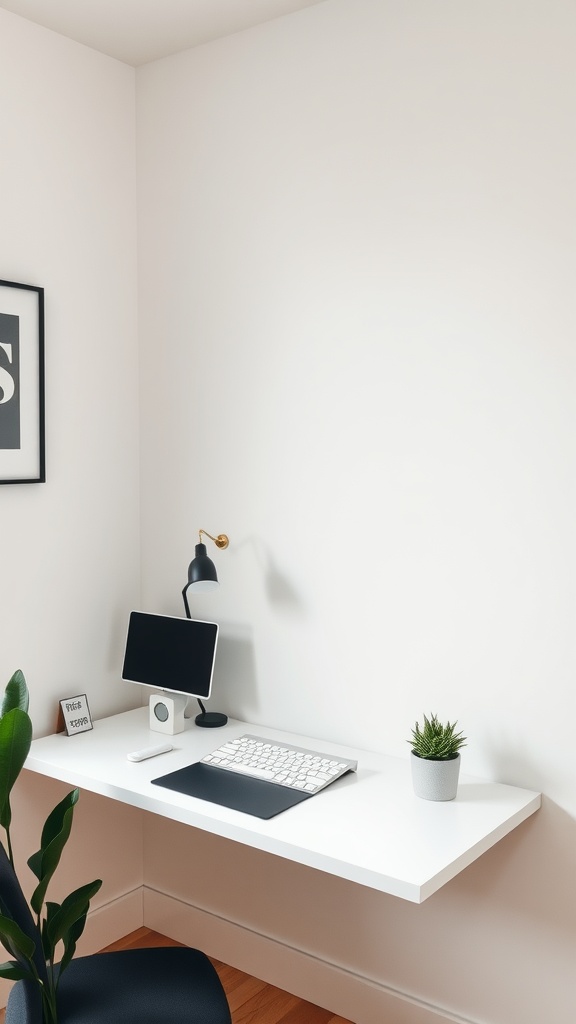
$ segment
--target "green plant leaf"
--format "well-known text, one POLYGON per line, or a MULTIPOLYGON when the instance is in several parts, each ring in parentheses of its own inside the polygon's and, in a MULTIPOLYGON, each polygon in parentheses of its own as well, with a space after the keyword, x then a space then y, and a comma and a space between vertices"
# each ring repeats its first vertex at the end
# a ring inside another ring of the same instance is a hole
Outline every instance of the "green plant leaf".
POLYGON ((27 685, 22 671, 18 669, 13 675, 6 686, 0 713, 0 717, 3 717, 7 712, 16 708, 28 713, 29 707, 29 695, 27 685))
MULTIPOLYGON (((37 914, 43 949, 37 951, 34 941, 26 935, 7 912, 0 895, 0 942, 14 959, 0 964, 0 976, 11 981, 31 979, 39 985, 42 998, 43 1020, 50 1024, 57 1024, 56 979, 74 956, 78 939, 83 933, 92 896, 100 889, 102 881, 96 880, 76 890, 63 900, 61 904, 45 901, 47 888, 59 863, 72 826, 74 808, 79 798, 79 789, 74 789, 50 812, 42 830, 40 848, 27 862, 39 882, 30 901, 31 910, 37 914), (64 953, 57 971, 52 972, 57 943, 63 943, 64 953), (42 958, 47 962, 48 979, 44 985, 38 974, 37 967, 42 958), (40 916, 45 905, 44 919, 40 916)), ((10 793, 26 761, 32 740, 32 723, 28 714, 28 691, 23 674, 19 669, 12 677, 6 688, 0 716, 0 825, 6 829, 11 860, 9 827, 11 823, 10 793)))
POLYGON ((50 944, 54 949, 58 942, 62 940, 73 930, 77 940, 81 935, 91 899, 100 888, 102 884, 102 880, 96 880, 80 887, 65 898, 60 906, 56 907, 50 915, 50 919, 47 923, 47 930, 50 944), (80 932, 75 932, 78 921, 82 925, 80 932))
POLYGON ((74 924, 63 937, 64 950, 60 964, 60 975, 75 955, 77 943, 84 930, 89 907, 86 905, 86 910, 77 920, 74 924))
POLYGON ((0 977, 12 981, 16 981, 28 979, 35 980, 35 976, 29 971, 28 971, 15 961, 8 961, 0 964, 0 977))
POLYGON ((18 708, 13 708, 0 718, 0 823, 5 829, 9 829, 11 821, 10 793, 22 769, 29 752, 32 739, 32 725, 29 715, 24 711, 18 708))
POLYGON ((29 962, 32 958, 36 947, 34 941, 25 934, 15 921, 8 917, 0 914, 0 940, 8 952, 20 962, 22 958, 29 962))
POLYGON ((21 669, 16 669, 11 679, 7 681, 2 702, 2 707, 0 710, 0 717, 3 717, 7 712, 11 711, 15 708, 28 713, 29 703, 30 699, 24 675, 21 669))
POLYGON ((44 908, 44 917, 41 923, 41 935, 43 951, 45 960, 51 962, 54 960, 54 955, 55 949, 50 940, 49 932, 51 920, 60 908, 60 904, 48 901, 46 901, 44 908))
POLYGON ((69 837, 72 824, 74 807, 79 797, 79 790, 75 789, 71 792, 55 807, 46 820, 41 837, 41 849, 31 856, 27 863, 39 881, 30 901, 30 905, 36 914, 40 914, 48 885, 58 865, 64 847, 69 837))
POLYGON ((100 888, 102 884, 102 880, 95 880, 73 893, 62 903, 62 923, 58 923, 63 932, 61 937, 64 945, 64 950, 60 966, 60 975, 75 954, 77 943, 84 930, 91 899, 100 888), (70 900, 70 907, 64 906, 70 900))

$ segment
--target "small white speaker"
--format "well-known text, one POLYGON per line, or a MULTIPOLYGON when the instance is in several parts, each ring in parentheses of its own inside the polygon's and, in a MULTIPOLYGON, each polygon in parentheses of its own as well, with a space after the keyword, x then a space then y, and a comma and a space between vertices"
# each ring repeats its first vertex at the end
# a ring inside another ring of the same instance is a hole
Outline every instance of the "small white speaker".
POLYGON ((188 702, 188 698, 175 695, 150 695, 149 704, 149 730, 169 734, 175 734, 184 731, 185 725, 185 718, 184 713, 188 702))

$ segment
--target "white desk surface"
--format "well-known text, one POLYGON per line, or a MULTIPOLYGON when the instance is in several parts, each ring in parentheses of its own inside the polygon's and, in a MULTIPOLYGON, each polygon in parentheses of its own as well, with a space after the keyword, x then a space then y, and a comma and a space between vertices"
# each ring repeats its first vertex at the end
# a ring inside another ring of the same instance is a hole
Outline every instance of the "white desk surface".
POLYGON ((185 732, 171 737, 148 730, 148 706, 94 722, 93 730, 68 737, 62 733, 34 740, 26 765, 27 769, 349 880, 419 904, 537 810, 541 802, 540 794, 511 786, 485 782, 461 774, 457 800, 435 804, 413 795, 409 758, 395 758, 233 720, 220 729, 198 729, 191 720, 185 732), (227 739, 246 732, 357 759, 359 768, 304 802, 267 821, 153 785, 150 780, 195 762, 227 739), (174 743, 173 751, 138 763, 126 761, 127 752, 165 741, 174 743))

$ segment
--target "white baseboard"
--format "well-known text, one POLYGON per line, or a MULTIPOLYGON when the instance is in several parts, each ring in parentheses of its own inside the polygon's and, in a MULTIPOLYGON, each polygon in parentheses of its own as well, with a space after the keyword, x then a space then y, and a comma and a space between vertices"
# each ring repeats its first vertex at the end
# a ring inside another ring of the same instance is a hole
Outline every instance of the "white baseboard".
POLYGON ((386 1020, 397 1024, 478 1024, 471 1020, 425 1003, 405 993, 386 986, 310 955, 230 921, 216 916, 172 896, 144 887, 144 925, 184 944, 197 947, 213 957, 358 1024, 383 1024, 386 1020))
POLYGON ((89 955, 98 951, 122 937, 143 926, 144 922, 143 900, 144 894, 142 885, 90 911, 84 932, 78 944, 77 955, 89 955))
MULTIPOLYGON (((383 1024, 386 1020, 399 1024, 479 1024, 472 1020, 425 1003, 404 992, 392 988, 310 955, 236 923, 214 915, 181 900, 147 887, 139 887, 91 911, 78 950, 78 955, 90 955, 144 925, 186 945, 195 946, 213 957, 337 1014, 357 1024, 383 1024)), ((6 1005, 11 985, 0 978, 0 1008, 6 1005)))

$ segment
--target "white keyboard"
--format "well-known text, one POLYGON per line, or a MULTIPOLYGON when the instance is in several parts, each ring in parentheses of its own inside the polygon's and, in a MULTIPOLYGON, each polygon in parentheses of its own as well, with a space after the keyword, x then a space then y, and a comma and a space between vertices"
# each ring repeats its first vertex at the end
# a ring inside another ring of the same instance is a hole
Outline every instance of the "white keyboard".
POLYGON ((351 760, 250 735, 244 735, 239 738, 228 740, 217 749, 203 758, 202 763, 313 794, 317 792, 347 772, 357 770, 357 761, 351 760))

